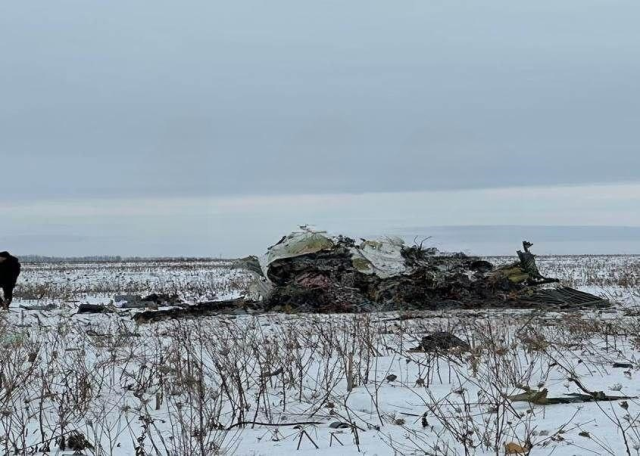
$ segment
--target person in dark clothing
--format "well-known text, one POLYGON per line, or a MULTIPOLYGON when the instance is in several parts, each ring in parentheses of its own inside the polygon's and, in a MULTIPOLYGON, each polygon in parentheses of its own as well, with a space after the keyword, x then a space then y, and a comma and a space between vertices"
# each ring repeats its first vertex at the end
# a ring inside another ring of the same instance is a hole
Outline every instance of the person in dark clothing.
POLYGON ((5 297, 0 302, 0 309, 7 309, 11 303, 13 298, 13 291, 20 273, 21 267, 19 260, 7 252, 0 252, 0 288, 2 288, 5 297))

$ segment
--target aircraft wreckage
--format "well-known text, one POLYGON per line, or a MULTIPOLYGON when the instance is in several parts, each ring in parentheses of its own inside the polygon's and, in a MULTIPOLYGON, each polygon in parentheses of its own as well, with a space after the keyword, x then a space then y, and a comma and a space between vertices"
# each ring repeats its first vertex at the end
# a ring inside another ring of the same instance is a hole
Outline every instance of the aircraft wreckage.
POLYGON ((565 310, 574 308, 607 307, 611 303, 594 295, 564 286, 556 279, 544 277, 539 271, 530 249, 533 244, 525 241, 516 261, 499 267, 483 259, 459 253, 449 254, 419 244, 408 246, 399 238, 357 241, 345 236, 331 236, 325 232, 303 229, 285 236, 261 257, 252 256, 236 261, 235 267, 245 269, 255 277, 246 297, 234 300, 209 302, 163 310, 139 312, 133 317, 140 322, 224 312, 265 311, 332 313, 408 310, 434 310, 499 307, 510 308, 539 308, 565 310))

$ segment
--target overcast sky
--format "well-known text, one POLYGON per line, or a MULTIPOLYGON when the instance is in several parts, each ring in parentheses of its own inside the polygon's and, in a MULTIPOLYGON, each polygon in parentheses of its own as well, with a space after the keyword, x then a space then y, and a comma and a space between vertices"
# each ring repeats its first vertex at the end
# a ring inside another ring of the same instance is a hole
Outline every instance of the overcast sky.
POLYGON ((299 223, 314 223, 337 230, 381 231, 448 225, 584 225, 639 226, 640 189, 640 1, 540 0, 534 2, 430 0, 391 2, 353 1, 121 1, 61 0, 41 2, 26 1, 0 2, 0 185, 1 247, 28 253, 66 254, 244 254, 249 248, 247 234, 263 247, 299 223), (596 195, 604 195, 608 204, 589 204, 596 195))

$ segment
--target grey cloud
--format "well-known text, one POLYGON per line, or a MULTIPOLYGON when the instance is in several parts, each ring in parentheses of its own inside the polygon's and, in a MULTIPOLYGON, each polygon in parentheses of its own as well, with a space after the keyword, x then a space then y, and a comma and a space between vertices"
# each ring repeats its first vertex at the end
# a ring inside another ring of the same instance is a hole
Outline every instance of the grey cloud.
POLYGON ((266 2, 146 2, 108 3, 64 0, 47 4, 5 3, 0 9, 0 155, 4 181, 0 199, 35 198, 358 192, 472 188, 573 183, 637 181, 640 157, 636 149, 640 139, 640 60, 640 30, 636 23, 640 7, 636 1, 540 1, 534 5, 503 0, 471 4, 467 2, 266 2))

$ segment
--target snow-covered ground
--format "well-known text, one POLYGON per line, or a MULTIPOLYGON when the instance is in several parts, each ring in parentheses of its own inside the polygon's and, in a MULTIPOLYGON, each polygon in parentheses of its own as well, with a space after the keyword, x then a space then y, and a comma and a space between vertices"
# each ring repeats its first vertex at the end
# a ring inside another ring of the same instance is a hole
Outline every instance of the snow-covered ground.
MULTIPOLYGON (((538 263, 544 275, 561 277, 566 284, 614 299, 619 304, 607 311, 563 313, 483 310, 479 311, 388 313, 360 315, 233 315, 135 325, 129 311, 97 315, 74 315, 78 303, 110 303, 116 294, 158 292, 179 295, 188 302, 237 296, 247 287, 248 277, 220 260, 63 264, 25 264, 12 309, 0 315, 0 454, 57 454, 73 454, 59 451, 61 434, 67 442, 78 431, 94 446, 82 454, 93 455, 331 454, 404 455, 505 455, 505 444, 529 450, 532 455, 640 454, 640 400, 544 405, 510 401, 506 396, 522 393, 524 385, 536 390, 548 389, 548 397, 565 397, 566 393, 582 392, 572 378, 589 390, 611 395, 640 396, 638 351, 640 346, 640 256, 538 257, 538 263), (424 336, 435 331, 449 331, 471 344, 471 351, 438 356, 412 350, 424 336), (51 305, 56 309, 35 311, 19 307, 51 305), (633 367, 613 368, 615 363, 629 363, 633 367)), ((514 259, 490 258, 497 263, 514 259)))

